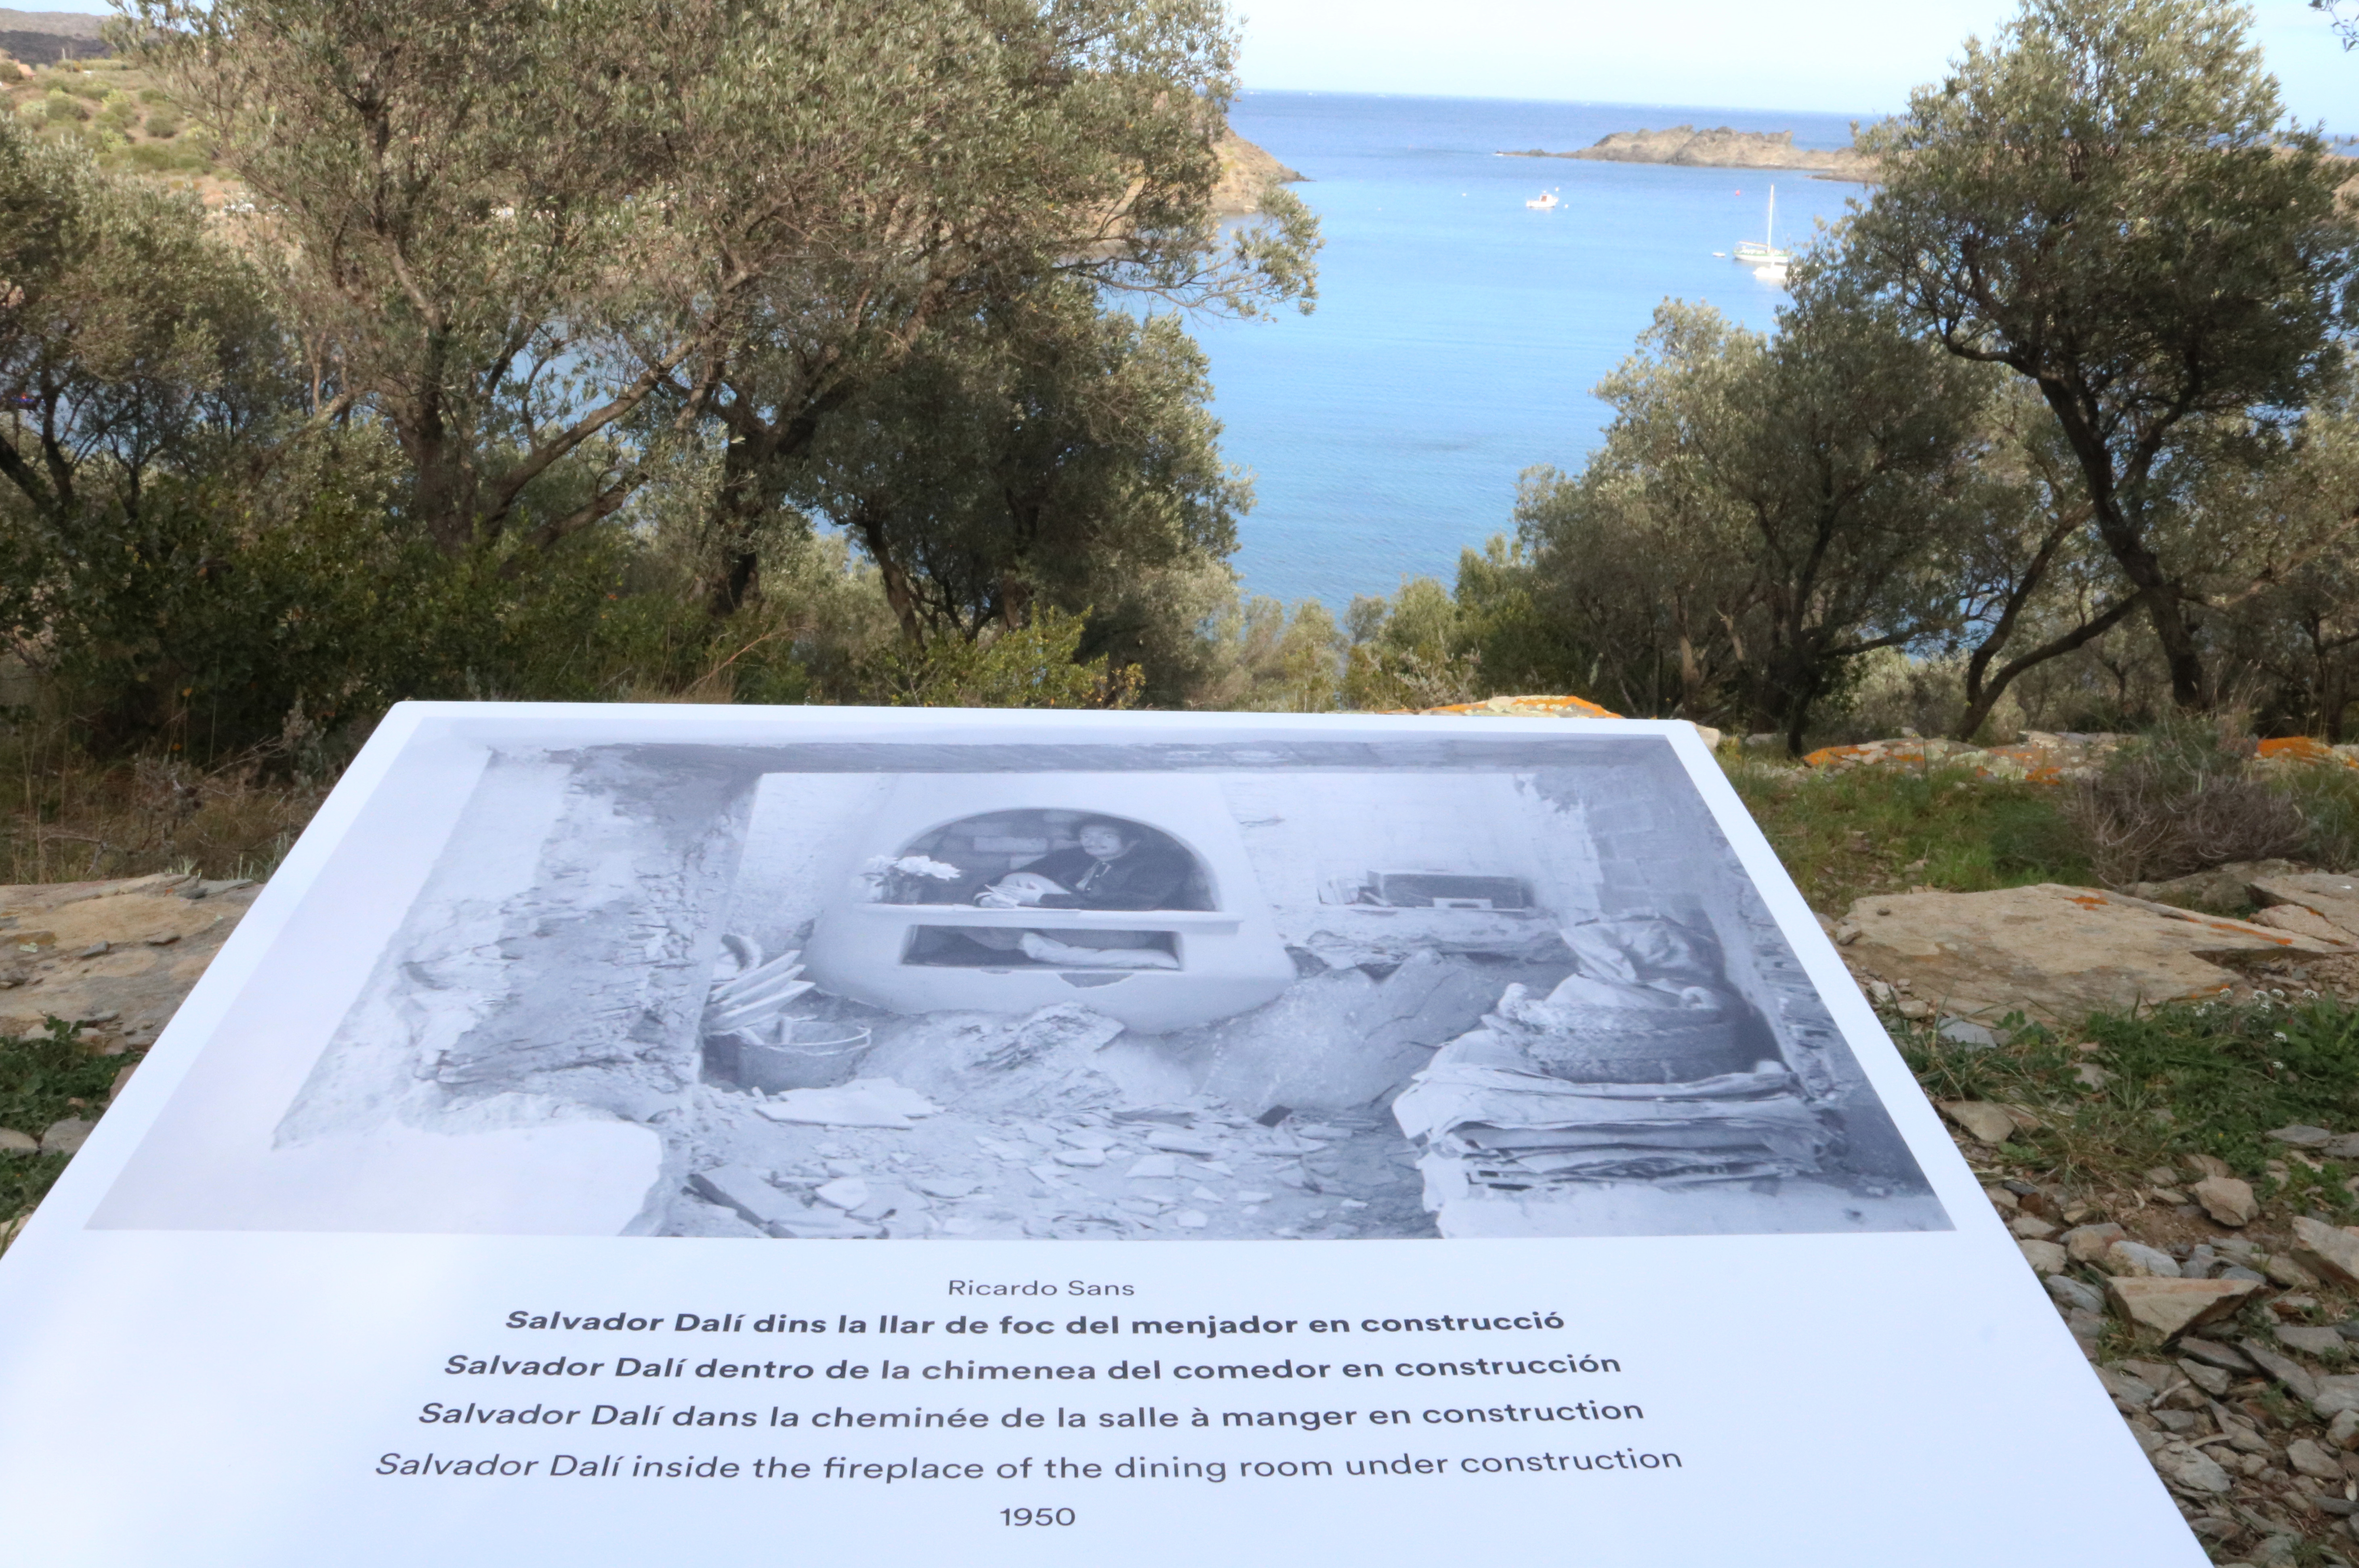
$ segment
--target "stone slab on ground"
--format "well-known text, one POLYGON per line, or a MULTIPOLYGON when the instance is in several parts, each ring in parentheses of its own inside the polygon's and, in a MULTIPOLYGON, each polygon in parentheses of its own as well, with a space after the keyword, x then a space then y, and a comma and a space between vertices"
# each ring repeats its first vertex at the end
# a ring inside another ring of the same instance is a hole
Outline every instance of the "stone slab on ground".
POLYGON ((2359 940, 2359 878, 2338 873, 2307 873, 2289 870, 2281 874, 2253 877, 2245 885, 2253 901, 2265 907, 2256 917, 2283 929, 2303 929, 2283 923, 2297 911, 2320 923, 2329 931, 2346 940, 2359 940))
POLYGON ((1862 934, 1844 954, 1853 964, 1889 981, 1908 981, 1914 994, 1961 1016, 1994 1021, 2012 1011, 2071 1023, 2093 1013, 2219 995, 2231 990, 2239 976, 2215 960, 2289 954, 2349 956, 2354 946, 2095 889, 2044 884, 1977 893, 1928 892, 1868 896, 1854 902, 1846 919, 1862 934))
POLYGON ((49 1016, 91 1024, 85 1038, 145 1045, 170 1018, 260 890, 253 883, 166 875, 109 881, 0 886, 0 1034, 37 1035, 49 1016))
POLYGON ((2106 1290, 2125 1320, 2170 1340, 2190 1329, 2234 1315, 2259 1287, 2251 1281, 2130 1277, 2114 1277, 2107 1281, 2106 1290))

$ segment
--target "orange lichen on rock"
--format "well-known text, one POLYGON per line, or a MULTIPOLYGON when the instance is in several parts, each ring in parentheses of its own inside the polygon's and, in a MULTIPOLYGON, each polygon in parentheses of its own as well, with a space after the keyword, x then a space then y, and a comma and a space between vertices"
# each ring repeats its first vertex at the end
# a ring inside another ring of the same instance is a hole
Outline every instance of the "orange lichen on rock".
POLYGON ((1447 705, 1422 710, 1427 714, 1489 715, 1612 719, 1623 716, 1584 699, 1569 695, 1519 695, 1516 696, 1496 696, 1479 702, 1447 705))

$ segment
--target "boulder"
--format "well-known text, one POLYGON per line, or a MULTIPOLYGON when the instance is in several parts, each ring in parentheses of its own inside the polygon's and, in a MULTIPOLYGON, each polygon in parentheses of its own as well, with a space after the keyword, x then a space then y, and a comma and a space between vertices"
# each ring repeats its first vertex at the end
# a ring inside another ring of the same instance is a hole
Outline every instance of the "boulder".
POLYGON ((1976 893, 1925 892, 1857 899, 1845 918, 1863 933, 1845 953, 1854 964, 1890 981, 1908 980, 1917 996, 1934 998, 1957 1016, 1993 1021, 2016 1009, 2071 1023, 2090 1014, 2222 994, 2238 976, 2215 960, 2299 954, 2348 955, 2359 947, 2239 920, 2200 914, 2121 894, 2050 884, 1976 893))
POLYGON ((2359 1289, 2359 1238, 2347 1231, 2305 1216, 2296 1217, 2292 1225, 2297 1260, 2345 1290, 2359 1289))
POLYGON ((11 1128, 0 1127, 0 1154, 34 1154, 39 1150, 39 1140, 26 1133, 11 1128))
POLYGON ((2191 1196, 2215 1222, 2226 1226, 2240 1227, 2251 1222, 2258 1214, 2258 1203, 2249 1184, 2233 1177, 2211 1176, 2193 1184, 2190 1191, 2191 1196))

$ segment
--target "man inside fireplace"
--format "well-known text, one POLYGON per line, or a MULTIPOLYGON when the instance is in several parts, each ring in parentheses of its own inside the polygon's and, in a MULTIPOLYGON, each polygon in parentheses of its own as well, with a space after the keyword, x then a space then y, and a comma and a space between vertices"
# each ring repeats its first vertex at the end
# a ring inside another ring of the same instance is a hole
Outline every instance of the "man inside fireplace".
MULTIPOLYGON (((1192 866, 1178 847, 1156 842, 1135 825, 1107 818, 1089 818, 1076 827, 1077 846, 1052 852, 1002 877, 975 896, 978 906, 995 909, 1151 909, 1175 908, 1187 886, 1192 866)), ((1062 966, 1124 968, 1179 968, 1168 933, 1068 928, 1055 931, 967 931, 969 939, 995 949, 1020 951, 1036 963, 1062 966)))

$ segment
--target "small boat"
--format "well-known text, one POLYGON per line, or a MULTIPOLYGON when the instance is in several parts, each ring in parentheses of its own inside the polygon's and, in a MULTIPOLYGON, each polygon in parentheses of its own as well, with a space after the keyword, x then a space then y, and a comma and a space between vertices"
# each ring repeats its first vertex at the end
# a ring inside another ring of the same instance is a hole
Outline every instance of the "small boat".
POLYGON ((1774 244, 1775 184, 1770 187, 1764 243, 1742 240, 1736 244, 1733 259, 1740 265, 1750 265, 1756 268, 1757 277, 1782 283, 1785 279, 1785 272, 1793 258, 1790 251, 1777 248, 1774 244), (1776 269, 1775 278, 1767 278, 1768 269, 1776 269))
POLYGON ((1525 204, 1528 209, 1543 211, 1552 210, 1559 205, 1559 198, 1551 192, 1544 191, 1539 196, 1527 201, 1525 204))

